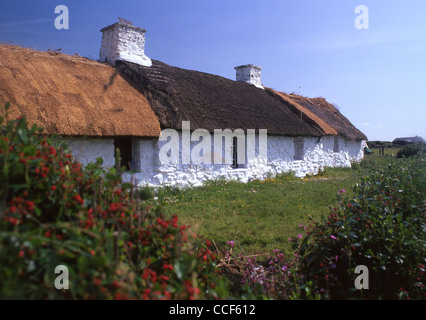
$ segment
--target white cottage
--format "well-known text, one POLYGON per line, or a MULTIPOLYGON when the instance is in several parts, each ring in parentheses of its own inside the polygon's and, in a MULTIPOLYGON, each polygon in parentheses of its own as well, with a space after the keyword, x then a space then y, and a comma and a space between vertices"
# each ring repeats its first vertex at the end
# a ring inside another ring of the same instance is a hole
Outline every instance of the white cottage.
POLYGON ((30 121, 46 128, 47 132, 61 135, 70 147, 75 158, 85 164, 102 157, 106 166, 115 166, 117 150, 121 153, 121 164, 128 168, 123 177, 140 185, 163 186, 198 186, 211 179, 239 180, 244 182, 294 170, 298 177, 316 173, 325 167, 346 167, 362 159, 367 137, 352 125, 337 109, 322 98, 307 98, 275 91, 262 85, 260 67, 250 64, 236 67, 236 81, 201 72, 177 68, 149 58, 145 54, 145 30, 134 26, 129 21, 122 20, 101 30, 103 34, 99 62, 60 54, 44 53, 12 46, 0 45, 0 82, 9 84, 0 88, 0 99, 9 101, 18 107, 16 114, 25 115, 30 121))

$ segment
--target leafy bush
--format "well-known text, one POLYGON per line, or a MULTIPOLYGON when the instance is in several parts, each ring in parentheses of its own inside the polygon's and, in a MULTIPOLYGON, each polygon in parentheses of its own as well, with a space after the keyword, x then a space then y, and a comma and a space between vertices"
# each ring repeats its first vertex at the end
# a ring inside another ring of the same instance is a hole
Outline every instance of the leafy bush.
POLYGON ((103 169, 101 159, 83 168, 59 142, 43 135, 41 130, 34 125, 30 130, 25 119, 9 120, 7 114, 10 104, 5 105, 5 116, 0 118, 0 299, 208 299, 219 298, 224 294, 222 280, 215 271, 216 260, 209 248, 210 243, 189 232, 188 226, 180 225, 176 216, 167 217, 157 208, 143 208, 140 199, 131 185, 123 183, 117 169, 103 169), (56 277, 55 268, 59 265, 65 265, 69 271, 69 289, 57 290, 54 285, 56 277))
POLYGON ((424 146, 420 144, 406 144, 402 149, 397 152, 397 158, 410 157, 419 153, 424 153, 425 151, 425 146, 424 146))
POLYGON ((141 200, 150 200, 154 198, 154 194, 153 189, 147 186, 143 186, 145 187, 140 188, 139 192, 139 196, 141 200))
POLYGON ((407 159, 397 159, 385 169, 375 170, 354 187, 355 195, 353 199, 345 198, 346 190, 342 189, 337 193, 338 205, 331 209, 330 213, 319 222, 313 221, 307 226, 301 225, 301 233, 289 241, 293 242, 294 256, 288 257, 276 250, 270 257, 253 257, 235 256, 233 241, 221 258, 224 274, 234 274, 234 292, 250 298, 265 299, 426 299, 426 292, 424 286, 426 279, 424 271, 425 267, 425 195, 426 189, 425 170, 426 158, 418 156, 407 159), (369 288, 360 290, 355 287, 355 279, 360 275, 355 272, 355 268, 360 265, 367 266, 369 273, 369 288))
POLYGON ((344 191, 339 192, 339 205, 332 209, 331 213, 319 223, 314 223, 307 231, 307 236, 295 247, 299 256, 298 263, 299 272, 304 276, 299 285, 310 287, 310 291, 320 294, 322 298, 339 299, 361 298, 382 299, 414 298, 423 300, 426 296, 424 287, 425 281, 424 267, 425 263, 425 192, 426 188, 425 175, 425 159, 419 157, 408 160, 395 162, 386 169, 378 171, 362 180, 355 188, 356 198, 351 200, 343 199, 344 191), (358 276, 354 271, 357 265, 365 265, 369 271, 369 290, 357 290, 354 285, 354 280, 358 276))

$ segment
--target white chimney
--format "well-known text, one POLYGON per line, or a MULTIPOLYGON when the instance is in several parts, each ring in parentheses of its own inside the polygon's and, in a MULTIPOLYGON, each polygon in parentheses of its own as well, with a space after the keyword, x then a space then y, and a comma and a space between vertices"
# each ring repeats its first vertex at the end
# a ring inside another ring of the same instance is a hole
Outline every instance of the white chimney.
POLYGON ((253 65, 254 64, 249 64, 247 65, 243 65, 236 67, 235 66, 236 74, 236 81, 240 81, 248 83, 262 89, 265 89, 262 85, 261 78, 261 67, 253 65))
POLYGON ((135 26, 130 21, 120 18, 119 17, 119 22, 115 23, 100 30, 103 34, 100 52, 100 61, 113 63, 114 65, 116 60, 123 60, 149 67, 152 65, 152 60, 145 55, 145 34, 146 30, 135 26))

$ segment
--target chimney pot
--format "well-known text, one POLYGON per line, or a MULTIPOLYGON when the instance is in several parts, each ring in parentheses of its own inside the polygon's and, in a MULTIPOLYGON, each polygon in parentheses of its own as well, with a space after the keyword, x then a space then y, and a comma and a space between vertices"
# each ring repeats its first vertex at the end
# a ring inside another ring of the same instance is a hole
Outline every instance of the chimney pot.
POLYGON ((144 66, 150 67, 152 64, 152 60, 145 55, 145 34, 146 30, 132 25, 129 21, 123 19, 119 19, 120 21, 104 28, 99 31, 103 32, 100 53, 100 61, 109 62, 115 65, 115 61, 120 60, 128 61, 134 63, 144 66))
POLYGON ((236 81, 240 81, 248 83, 262 89, 265 89, 262 85, 261 78, 261 67, 253 65, 254 64, 249 64, 245 65, 242 65, 234 68, 236 71, 236 81))

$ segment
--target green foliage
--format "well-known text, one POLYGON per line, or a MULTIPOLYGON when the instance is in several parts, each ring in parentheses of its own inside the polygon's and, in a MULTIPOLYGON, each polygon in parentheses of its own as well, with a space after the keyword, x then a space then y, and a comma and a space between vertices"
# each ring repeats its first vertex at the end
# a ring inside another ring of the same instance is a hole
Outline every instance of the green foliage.
POLYGON ((322 298, 339 299, 364 298, 377 299, 388 299, 409 298, 422 299, 426 297, 424 288, 425 280, 424 268, 425 264, 425 192, 426 188, 425 171, 425 157, 417 157, 401 161, 396 161, 386 169, 375 171, 355 186, 355 199, 343 198, 344 192, 340 192, 338 198, 339 205, 333 209, 329 215, 308 229, 306 237, 295 246, 299 268, 298 272, 304 276, 299 285, 305 285, 311 280, 311 291, 321 294, 322 298), (369 270, 369 290, 357 290, 353 283, 357 275, 354 271, 357 265, 365 265, 369 270))
POLYGON ((146 186, 139 189, 139 196, 141 200, 150 200, 154 198, 154 193, 153 189, 147 186, 146 186))
MULTIPOLYGON (((418 156, 407 159, 397 159, 381 169, 371 170, 368 175, 355 185, 350 197, 345 189, 341 189, 337 195, 338 205, 330 210, 329 215, 316 221, 311 216, 307 226, 301 224, 298 235, 287 240, 293 245, 293 255, 284 254, 275 249, 272 255, 236 255, 234 241, 228 241, 229 249, 222 254, 221 259, 225 274, 233 274, 234 285, 230 290, 239 296, 258 299, 426 299, 426 292, 424 286, 426 279, 424 271, 425 265, 425 193, 426 187, 425 170, 426 158, 418 156), (358 290, 355 286, 355 280, 358 275, 354 269, 360 265, 367 266, 369 273, 369 289, 358 290)), ((329 171, 328 175, 333 174, 335 170, 329 171)))
POLYGON ((177 216, 167 216, 158 208, 144 207, 132 186, 122 182, 119 172, 115 169, 104 170, 101 159, 83 168, 59 142, 43 135, 40 129, 34 126, 29 129, 25 119, 9 120, 7 115, 10 105, 6 103, 0 125, 0 298, 7 299, 213 299, 222 297, 225 293, 224 284, 215 270, 216 258, 209 249, 210 244, 189 231, 188 226, 179 224, 177 216), (69 268, 69 289, 58 290, 54 287, 55 267, 63 264, 69 268))
POLYGON ((424 145, 420 144, 407 144, 400 150, 399 150, 397 154, 397 158, 410 157, 417 154, 421 153, 425 153, 426 148, 424 145))

